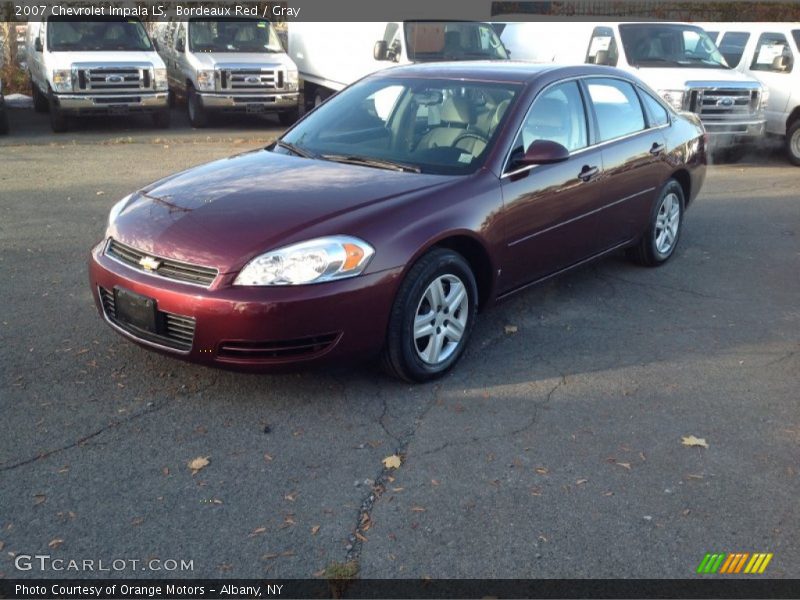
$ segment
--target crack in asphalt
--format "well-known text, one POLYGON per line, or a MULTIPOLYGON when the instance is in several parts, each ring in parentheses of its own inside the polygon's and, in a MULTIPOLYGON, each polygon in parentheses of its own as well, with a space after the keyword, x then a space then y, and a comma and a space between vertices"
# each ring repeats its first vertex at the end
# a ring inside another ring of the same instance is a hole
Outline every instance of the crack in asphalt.
POLYGON ((705 299, 722 300, 730 300, 730 298, 726 298, 702 293, 694 290, 667 285, 653 282, 635 281, 611 274, 602 274, 597 271, 596 277, 601 280, 611 283, 609 280, 615 280, 629 285, 646 288, 654 287, 705 299))

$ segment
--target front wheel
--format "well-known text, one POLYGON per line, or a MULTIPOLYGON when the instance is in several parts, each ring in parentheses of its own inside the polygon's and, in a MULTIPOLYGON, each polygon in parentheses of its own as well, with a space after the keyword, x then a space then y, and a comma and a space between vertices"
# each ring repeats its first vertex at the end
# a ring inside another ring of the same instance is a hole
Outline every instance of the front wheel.
POLYGON ((208 122, 208 114, 199 96, 193 87, 189 87, 187 97, 187 110, 190 123, 194 128, 203 128, 207 126, 208 122))
POLYGON ((797 166, 800 166, 800 119, 794 121, 792 125, 788 128, 786 138, 786 148, 788 157, 791 163, 797 166))
POLYGON ((67 131, 68 125, 66 116, 60 107, 55 97, 51 92, 49 99, 49 115, 51 128, 54 133, 62 133, 67 131))
POLYGON ((41 93, 35 82, 32 82, 32 98, 35 112, 40 113, 44 113, 48 111, 49 105, 47 96, 41 93))
POLYGON ((392 308, 383 356, 383 365, 390 375, 412 382, 424 382, 440 377, 453 367, 463 354, 477 314, 477 287, 474 275, 469 265, 461 255, 450 250, 438 248, 431 251, 418 260, 410 270, 400 288, 392 308))
POLYGON ((670 179, 666 184, 653 207, 648 228, 639 243, 631 249, 629 255, 638 264, 651 267, 663 265, 673 254, 678 243, 682 225, 685 202, 683 190, 680 184, 674 179, 670 179))

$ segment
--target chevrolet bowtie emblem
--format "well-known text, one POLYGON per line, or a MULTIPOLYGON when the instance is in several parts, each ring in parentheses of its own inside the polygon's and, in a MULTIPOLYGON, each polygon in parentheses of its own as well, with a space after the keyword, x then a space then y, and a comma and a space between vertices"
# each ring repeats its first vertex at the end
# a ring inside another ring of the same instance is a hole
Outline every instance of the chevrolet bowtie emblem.
POLYGON ((153 258, 148 256, 144 256, 137 262, 141 267, 147 271, 153 271, 157 270, 161 263, 161 262, 153 258))

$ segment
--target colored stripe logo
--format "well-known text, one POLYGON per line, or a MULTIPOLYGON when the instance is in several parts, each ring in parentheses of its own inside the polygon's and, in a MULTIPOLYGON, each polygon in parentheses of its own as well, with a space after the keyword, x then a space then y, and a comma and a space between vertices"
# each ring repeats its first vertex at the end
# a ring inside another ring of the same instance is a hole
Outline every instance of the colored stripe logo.
POLYGON ((773 557, 773 553, 706 553, 696 570, 697 574, 762 574, 773 557))

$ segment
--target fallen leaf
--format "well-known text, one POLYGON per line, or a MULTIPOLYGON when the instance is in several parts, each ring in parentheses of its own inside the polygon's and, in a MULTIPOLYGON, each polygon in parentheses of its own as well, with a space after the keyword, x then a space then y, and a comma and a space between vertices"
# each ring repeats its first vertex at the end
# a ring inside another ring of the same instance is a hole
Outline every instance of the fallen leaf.
POLYGON ((164 476, 168 476, 170 473, 170 471, 168 467, 163 467, 162 472, 162 473, 164 476))
POLYGON ((580 479, 576 481, 576 485, 579 485, 584 484, 588 482, 588 479, 580 479))
POLYGON ((266 453, 265 452, 264 457, 265 462, 269 462, 273 461, 273 457, 270 454, 266 453))
POLYGON ((682 513, 684 516, 688 516, 690 514, 691 510, 690 509, 686 509, 682 511, 682 513))
POLYGON ((367 542, 368 540, 368 538, 357 531, 355 533, 356 538, 360 540, 362 542, 367 542))
POLYGON ((693 435, 682 437, 681 441, 683 445, 691 447, 699 447, 708 448, 709 446, 704 438, 698 438, 693 435))
POLYGON ((542 494, 541 489, 539 488, 531 488, 530 493, 533 496, 541 496, 542 494))
POLYGON ((293 502, 295 501, 299 493, 298 491, 294 491, 290 493, 285 495, 284 499, 288 501, 293 502))
POLYGON ((704 479, 704 476, 700 474, 687 474, 686 478, 691 479, 700 480, 704 479))
POLYGON ((518 327, 515 325, 505 325, 504 330, 505 334, 513 334, 518 332, 518 327))
POLYGON ((412 513, 413 512, 426 512, 426 509, 422 507, 419 506, 415 506, 411 508, 412 513))
POLYGON ((131 523, 132 526, 137 526, 143 523, 144 522, 144 518, 142 517, 137 517, 132 520, 131 523))
POLYGON ((392 490, 394 492, 402 492, 404 489, 404 487, 393 487, 392 490))
POLYGON ((603 496, 613 496, 614 494, 614 492, 612 491, 607 491, 603 493, 603 496))
POLYGON ((5 544, 3 541, 0 541, 0 550, 2 550, 4 548, 5 544))
POLYGON ((96 194, 98 196, 104 195, 106 193, 103 191, 97 191, 96 194))
POLYGON ((620 462, 613 463, 628 470, 631 470, 631 465, 630 463, 620 462))
POLYGON ((546 475, 549 473, 549 469, 545 467, 535 467, 535 472, 541 475, 546 475))
POLYGON ((214 504, 221 505, 223 504, 223 501, 217 498, 214 498, 210 501, 214 504))
POLYGON ((33 496, 34 500, 34 505, 39 505, 45 502, 46 500, 46 495, 42 494, 37 494, 33 496))
POLYGON ((48 543, 48 547, 52 549, 56 549, 65 542, 64 541, 64 540, 60 538, 55 538, 48 543))
POLYGON ((320 525, 316 525, 311 528, 311 534, 316 536, 320 529, 320 525))
POLYGON ((197 457, 187 463, 188 468, 192 471, 192 475, 194 475, 201 470, 210 464, 209 457, 197 457))
POLYGON ((312 576, 315 577, 322 577, 325 573, 325 568, 313 573, 312 576))
POLYGON ((437 486, 441 483, 439 481, 435 479, 431 479, 431 483, 433 486, 437 486))
POLYGON ((390 456, 383 459, 382 462, 385 468, 398 469, 401 465, 401 457, 395 454, 390 456))

